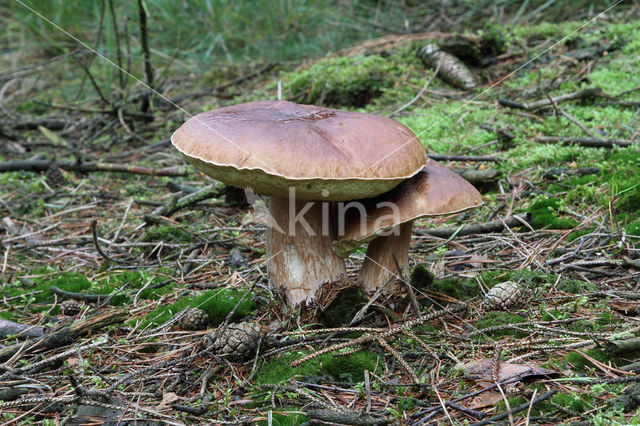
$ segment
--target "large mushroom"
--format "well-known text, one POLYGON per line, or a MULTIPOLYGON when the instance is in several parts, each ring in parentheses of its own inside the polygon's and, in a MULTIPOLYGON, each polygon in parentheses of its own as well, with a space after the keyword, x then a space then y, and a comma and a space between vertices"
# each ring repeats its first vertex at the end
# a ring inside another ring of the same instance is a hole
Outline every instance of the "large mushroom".
POLYGON ((432 160, 420 172, 388 192, 373 198, 360 200, 366 211, 364 215, 355 209, 347 211, 344 221, 344 231, 334 243, 334 249, 341 257, 345 257, 361 244, 368 242, 367 252, 360 273, 363 289, 366 293, 372 293, 392 275, 399 273, 406 276, 409 268, 408 255, 413 223, 418 218, 456 213, 482 205, 482 197, 475 188, 460 176, 432 160))
POLYGON ((428 160, 424 149, 414 134, 404 125, 376 115, 342 111, 284 101, 259 101, 217 109, 194 116, 182 125, 172 136, 172 143, 192 165, 213 178, 232 186, 252 189, 255 193, 271 196, 268 203, 272 221, 266 233, 267 263, 271 283, 283 289, 290 304, 295 306, 314 298, 319 288, 325 283, 338 280, 346 272, 343 260, 332 251, 332 243, 337 237, 336 202, 377 196, 390 190, 419 172, 428 160))

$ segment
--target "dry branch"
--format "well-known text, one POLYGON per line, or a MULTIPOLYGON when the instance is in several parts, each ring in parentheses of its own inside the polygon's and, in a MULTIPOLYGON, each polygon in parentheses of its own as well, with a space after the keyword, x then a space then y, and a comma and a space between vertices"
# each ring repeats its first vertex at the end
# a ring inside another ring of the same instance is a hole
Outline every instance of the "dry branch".
POLYGON ((634 352, 640 351, 640 338, 638 337, 631 338, 622 340, 614 340, 608 341, 604 343, 604 347, 606 352, 611 355, 617 355, 634 352))
POLYGON ((386 417, 380 417, 364 414, 360 414, 351 411, 347 412, 332 411, 324 409, 313 409, 305 411, 309 418, 327 424, 363 425, 383 425, 391 423, 386 417))
POLYGON ((538 136, 534 141, 545 143, 551 143, 578 144, 587 147, 601 147, 610 148, 617 146, 626 147, 640 143, 639 141, 624 139, 603 139, 587 138, 546 136, 538 136))
POLYGON ((220 196, 221 186, 214 184, 215 185, 210 185, 197 191, 186 195, 176 200, 161 206, 152 212, 152 216, 169 216, 180 210, 208 199, 220 196))
POLYGON ((461 161, 484 162, 500 162, 501 160, 498 156, 478 156, 456 155, 449 155, 429 154, 429 158, 438 161, 461 161))
POLYGON ((80 337, 92 331, 98 330, 106 326, 123 321, 127 318, 128 313, 126 309, 116 309, 106 311, 78 323, 67 325, 55 331, 40 338, 28 340, 27 341, 0 348, 0 362, 6 361, 24 349, 23 354, 33 350, 38 350, 40 351, 63 346, 70 344, 80 337))
POLYGON ((187 176, 187 170, 174 167, 169 167, 158 169, 126 164, 102 163, 78 163, 67 161, 63 161, 59 162, 42 160, 17 160, 15 161, 0 162, 0 172, 26 171, 33 172, 42 172, 46 171, 52 166, 57 166, 67 171, 84 172, 95 172, 99 171, 106 172, 115 172, 137 174, 156 176, 187 176))
POLYGON ((606 94, 599 88, 594 88, 566 94, 549 99, 544 99, 528 103, 522 103, 508 99, 499 99, 499 104, 503 106, 530 111, 553 105, 559 103, 571 100, 601 98, 609 99, 612 97, 606 94))
POLYGON ((60 296, 67 299, 79 300, 89 302, 96 302, 98 303, 107 299, 112 296, 109 294, 92 294, 69 292, 61 289, 55 286, 50 286, 49 289, 52 293, 60 296))
POLYGON ((462 228, 445 228, 423 229, 414 229, 413 232, 420 235, 430 235, 442 238, 448 238, 454 235, 459 236, 487 233, 500 232, 505 229, 505 226, 514 227, 523 226, 531 220, 530 213, 525 214, 516 215, 503 219, 479 224, 462 226, 462 228))
POLYGON ((528 409, 529 407, 539 403, 546 400, 550 398, 558 392, 558 389, 553 389, 537 397, 531 401, 523 403, 514 407, 510 410, 505 412, 486 419, 480 422, 472 424, 472 426, 481 426, 494 423, 507 418, 512 415, 528 409))
POLYGON ((45 332, 45 326, 22 324, 0 318, 0 337, 5 337, 9 335, 17 335, 21 337, 38 337, 42 336, 45 332))
MULTIPOLYGON (((154 78, 153 69, 150 58, 150 52, 148 38, 146 5, 143 0, 138 0, 139 24, 141 43, 144 59, 144 72, 146 85, 150 88, 152 88, 154 83, 154 78)), ((141 113, 148 113, 150 106, 150 93, 146 92, 142 100, 141 109, 141 113)))
POLYGON ((460 170, 453 170, 455 172, 476 187, 488 184, 493 184, 497 182, 502 172, 498 170, 494 169, 475 170, 473 169, 464 169, 460 170))

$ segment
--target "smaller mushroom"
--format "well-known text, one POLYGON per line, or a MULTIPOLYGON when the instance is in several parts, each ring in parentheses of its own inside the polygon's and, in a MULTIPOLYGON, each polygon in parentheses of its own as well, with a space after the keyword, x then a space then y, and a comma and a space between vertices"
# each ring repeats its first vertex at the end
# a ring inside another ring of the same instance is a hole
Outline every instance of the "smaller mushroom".
POLYGON ((398 272, 406 276, 409 270, 408 253, 412 227, 414 220, 423 217, 443 215, 461 212, 478 206, 483 203, 481 195, 472 185, 452 171, 432 160, 419 173, 387 192, 374 198, 359 200, 367 214, 362 215, 361 209, 349 209, 345 211, 344 230, 333 244, 333 248, 339 256, 346 257, 356 248, 365 242, 369 242, 364 262, 360 273, 363 289, 366 293, 372 293, 392 275, 398 272))

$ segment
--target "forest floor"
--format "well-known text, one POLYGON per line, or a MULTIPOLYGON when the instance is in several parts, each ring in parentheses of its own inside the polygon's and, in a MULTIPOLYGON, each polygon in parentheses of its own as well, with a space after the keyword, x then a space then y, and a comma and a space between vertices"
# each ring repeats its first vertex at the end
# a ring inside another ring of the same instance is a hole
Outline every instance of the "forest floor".
POLYGON ((77 52, 15 61, 11 51, 0 54, 0 275, 0 421, 30 424, 136 421, 175 424, 299 424, 310 422, 333 424, 486 424, 490 422, 603 424, 640 422, 640 291, 640 20, 634 7, 599 19, 490 29, 464 34, 437 31, 382 37, 297 65, 252 64, 213 74, 168 65, 161 79, 162 92, 150 95, 141 84, 114 70, 92 75, 88 56, 77 52), (392 116, 415 132, 432 157, 471 180, 482 192, 485 205, 467 213, 420 221, 415 225, 410 252, 412 285, 422 312, 416 315, 407 296, 398 294, 393 304, 381 299, 368 303, 355 282, 365 249, 358 249, 348 260, 349 276, 302 316, 286 308, 279 291, 269 287, 265 265, 264 224, 259 210, 234 197, 234 192, 196 171, 170 146, 169 135, 192 113, 239 102, 275 98, 278 79, 282 82, 283 99, 392 116), (469 91, 445 83, 415 55, 428 42, 462 57, 480 84, 469 91), (249 357, 226 353, 219 345, 239 323, 259 324, 244 330, 249 357), (197 306, 208 314, 206 330, 185 331, 184 311, 197 306), (485 296, 495 285, 512 290, 513 303, 491 305, 485 296), (77 92, 94 88, 94 102, 73 102, 77 92), (109 76, 114 86, 102 88, 99 83, 109 76))

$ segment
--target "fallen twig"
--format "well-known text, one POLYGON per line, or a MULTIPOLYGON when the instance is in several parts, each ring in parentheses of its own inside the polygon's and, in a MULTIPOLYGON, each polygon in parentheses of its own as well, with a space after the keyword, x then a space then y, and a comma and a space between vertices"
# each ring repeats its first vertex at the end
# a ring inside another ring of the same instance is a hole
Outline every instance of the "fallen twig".
POLYGON ((445 228, 423 229, 414 229, 413 232, 420 235, 430 235, 442 238, 448 238, 454 235, 459 236, 496 232, 500 232, 505 229, 505 225, 509 227, 515 227, 522 226, 531 220, 530 213, 525 213, 527 214, 515 215, 501 220, 497 220, 479 224, 470 225, 466 225, 460 228, 445 228))
POLYGON ((153 211, 152 216, 168 216, 180 210, 205 200, 219 196, 221 188, 220 185, 214 184, 215 185, 210 185, 196 192, 184 196, 167 204, 165 204, 153 211))
POLYGON ((94 172, 98 171, 109 172, 115 172, 158 176, 187 176, 187 170, 174 167, 168 167, 160 169, 156 169, 134 165, 106 163, 78 163, 67 161, 25 160, 0 162, 0 172, 26 171, 33 172, 43 172, 47 170, 54 164, 63 169, 68 171, 83 172, 94 172))
POLYGON ((81 336, 88 333, 112 324, 124 321, 128 314, 127 309, 113 309, 101 313, 78 323, 64 326, 57 330, 38 339, 34 339, 0 348, 0 362, 8 360, 23 349, 23 354, 35 349, 42 351, 55 347, 57 348, 72 343, 81 336))
POLYGON ((93 294, 81 293, 69 292, 61 289, 55 286, 50 286, 49 289, 52 293, 63 297, 67 299, 79 300, 89 302, 99 302, 109 298, 111 294, 93 294))
POLYGON ((46 328, 44 326, 24 324, 17 323, 9 320, 0 318, 0 337, 5 337, 9 335, 14 335, 22 337, 38 337, 42 336, 45 332, 46 328))
POLYGON ((612 96, 605 94, 599 87, 561 95, 550 99, 544 99, 528 103, 522 103, 507 99, 499 99, 499 104, 503 106, 530 111, 550 106, 554 103, 559 103, 571 100, 582 99, 590 99, 598 97, 601 98, 610 99, 612 96))
POLYGON ((491 417, 476 423, 472 424, 472 426, 481 426, 493 423, 504 419, 516 413, 526 410, 531 406, 546 400, 550 398, 558 392, 558 389, 553 389, 537 397, 531 401, 520 404, 505 412, 491 417))
POLYGON ((478 156, 456 155, 450 155, 428 154, 429 158, 438 161, 462 161, 485 162, 500 162, 501 160, 498 156, 478 156))
POLYGON ((112 261, 110 257, 104 252, 99 244, 97 232, 97 219, 93 219, 91 223, 91 229, 93 242, 95 247, 98 252, 106 261, 110 262, 112 261))
POLYGON ((473 185, 477 187, 488 184, 495 184, 502 173, 500 170, 493 169, 475 170, 473 169, 464 169, 460 170, 452 170, 473 185))
POLYGON ((534 141, 545 143, 556 143, 558 142, 568 144, 578 144, 587 147, 600 147, 611 148, 615 146, 619 146, 626 147, 640 143, 639 141, 624 139, 605 139, 583 138, 570 137, 558 136, 560 137, 552 136, 538 136, 534 141))
POLYGON ((353 412, 344 412, 322 409, 312 409, 305 412, 310 419, 314 419, 323 423, 328 424, 364 425, 385 425, 391 422, 385 417, 381 417, 365 414, 360 414, 353 412))

